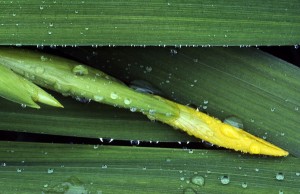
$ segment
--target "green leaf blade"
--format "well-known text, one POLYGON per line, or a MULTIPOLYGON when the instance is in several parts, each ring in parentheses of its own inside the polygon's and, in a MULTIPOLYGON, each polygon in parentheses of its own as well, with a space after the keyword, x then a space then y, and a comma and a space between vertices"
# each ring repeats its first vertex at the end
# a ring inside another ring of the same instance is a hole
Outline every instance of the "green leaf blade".
POLYGON ((263 4, 258 0, 244 2, 235 0, 219 2, 209 0, 184 2, 178 0, 169 2, 159 0, 148 2, 137 0, 129 2, 117 1, 77 1, 43 2, 33 0, 21 3, 11 2, 4 2, 1 6, 3 11, 1 15, 2 23, 0 30, 1 34, 0 38, 1 44, 36 45, 150 45, 178 45, 209 45, 220 46, 227 45, 231 46, 250 45, 295 45, 300 43, 299 31, 300 27, 300 17, 298 12, 300 5, 298 0, 276 2, 268 1, 263 4))
POLYGON ((141 193, 181 193, 188 190, 192 190, 196 192, 218 193, 221 191, 225 193, 266 193, 271 192, 276 193, 281 190, 288 193, 295 193, 299 191, 299 159, 293 157, 281 158, 264 158, 246 155, 240 155, 226 151, 169 149, 111 146, 76 145, 50 144, 15 142, 2 142, 0 147, 1 165, 0 171, 3 176, 0 181, 5 187, 1 188, 4 193, 11 193, 18 191, 25 193, 50 193, 62 188, 65 192, 76 188, 81 191, 87 190, 93 193, 101 192, 106 193, 134 192, 141 193), (193 179, 201 177, 205 180, 203 186, 194 184, 193 179), (221 176, 229 176, 229 184, 222 184, 221 176), (282 181, 277 174, 285 176, 282 181), (246 188, 241 187, 243 183, 247 184, 246 188), (66 184, 70 187, 62 187, 66 184))

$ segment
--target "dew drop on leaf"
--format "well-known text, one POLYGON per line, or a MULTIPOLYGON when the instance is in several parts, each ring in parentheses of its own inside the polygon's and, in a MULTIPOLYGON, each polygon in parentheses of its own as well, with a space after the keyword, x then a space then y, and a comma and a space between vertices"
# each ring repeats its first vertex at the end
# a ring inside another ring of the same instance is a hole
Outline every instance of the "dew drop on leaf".
POLYGON ((280 181, 284 180, 284 174, 280 172, 276 174, 276 178, 279 182, 280 181))
POLYGON ((134 80, 130 82, 129 87, 133 89, 138 92, 143 93, 155 94, 162 95, 162 92, 157 89, 150 83, 144 80, 134 80))
POLYGON ((80 65, 75 65, 77 66, 73 67, 72 72, 76 75, 83 76, 81 75, 86 75, 90 72, 88 72, 88 68, 84 67, 86 66, 80 65))
POLYGON ((131 107, 130 110, 132 112, 136 112, 137 110, 137 108, 133 107, 131 107))
POLYGON ((94 95, 93 98, 96 102, 100 102, 105 98, 102 96, 98 95, 94 95))
POLYGON ((202 144, 203 142, 204 147, 208 148, 213 147, 214 144, 211 143, 206 141, 202 140, 202 144))
POLYGON ((124 99, 124 104, 128 105, 131 104, 132 100, 127 98, 124 99))
POLYGON ((113 99, 117 99, 118 98, 118 94, 114 92, 111 92, 110 96, 112 100, 113 99))
POLYGON ((130 140, 131 145, 134 146, 138 146, 140 144, 140 140, 130 140))
POLYGON ((259 154, 260 152, 260 148, 256 143, 252 143, 250 146, 249 151, 250 149, 250 153, 255 154, 259 154))
POLYGON ((223 185, 226 185, 230 183, 230 179, 228 175, 224 175, 220 177, 220 180, 223 185))
POLYGON ((109 167, 106 165, 102 165, 101 168, 103 169, 107 169, 109 167))
POLYGON ((48 58, 42 55, 41 57, 40 55, 40 59, 43 63, 44 62, 48 60, 48 58))
POLYGON ((196 191, 194 189, 190 188, 185 188, 183 193, 186 194, 196 194, 196 191))
POLYGON ((191 182, 196 185, 200 186, 204 186, 205 182, 205 178, 201 176, 197 175, 195 177, 194 175, 191 179, 191 182))
POLYGON ((248 187, 247 183, 245 182, 242 183, 242 188, 244 188, 244 189, 248 187))
POLYGON ((176 49, 170 49, 170 54, 173 56, 177 54, 178 53, 176 49))
POLYGON ((77 101, 83 103, 88 103, 92 100, 90 99, 88 99, 83 97, 75 96, 76 97, 72 97, 77 101))
POLYGON ((54 171, 55 170, 51 168, 50 167, 47 171, 48 174, 52 174, 54 171))
POLYGON ((152 67, 148 66, 147 65, 146 70, 147 72, 151 72, 152 71, 152 67))
POLYGON ((279 190, 278 194, 283 194, 285 193, 281 190, 279 190))
POLYGON ((243 124, 242 120, 237 117, 233 116, 232 116, 225 118, 223 122, 235 127, 242 129, 243 129, 243 124))

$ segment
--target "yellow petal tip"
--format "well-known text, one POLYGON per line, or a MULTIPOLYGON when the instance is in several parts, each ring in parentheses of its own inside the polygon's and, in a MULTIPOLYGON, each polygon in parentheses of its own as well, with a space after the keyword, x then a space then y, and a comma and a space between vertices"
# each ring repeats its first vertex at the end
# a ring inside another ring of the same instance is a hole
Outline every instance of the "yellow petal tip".
POLYGON ((290 153, 266 141, 255 136, 250 134, 243 130, 227 124, 223 123, 219 120, 197 111, 189 107, 177 104, 180 111, 180 115, 176 120, 171 122, 166 123, 176 128, 179 128, 191 135, 217 145, 223 147, 246 153, 255 154, 274 156, 286 156, 290 153))

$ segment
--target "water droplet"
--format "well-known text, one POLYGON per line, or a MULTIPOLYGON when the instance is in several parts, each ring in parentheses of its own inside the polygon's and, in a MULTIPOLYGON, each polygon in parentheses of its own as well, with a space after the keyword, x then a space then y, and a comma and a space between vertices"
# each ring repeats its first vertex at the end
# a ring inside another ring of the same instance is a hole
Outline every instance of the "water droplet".
POLYGON ((295 111, 298 111, 299 109, 299 107, 295 107, 295 111))
POLYGON ((40 6, 40 10, 43 10, 45 8, 42 6, 40 6))
POLYGON ((170 117, 174 114, 168 112, 166 113, 165 114, 166 117, 170 117))
POLYGON ((124 99, 124 104, 128 105, 131 104, 132 100, 127 98, 124 99))
POLYGON ((180 177, 180 180, 183 181, 186 179, 184 177, 180 177))
POLYGON ((6 163, 1 163, 1 167, 6 167, 6 163))
POLYGON ((87 75, 88 73, 88 68, 82 65, 76 65, 72 70, 72 72, 76 75, 82 76, 83 75, 87 75))
POLYGON ((129 87, 133 89, 138 92, 143 93, 155 94, 162 95, 162 92, 157 89, 150 83, 146 81, 142 80, 134 80, 130 82, 129 87))
POLYGON ((185 188, 183 193, 186 194, 196 194, 196 191, 194 189, 190 188, 185 188))
POLYGON ((300 172, 296 172, 296 174, 295 172, 296 176, 300 176, 300 172))
POLYGON ((16 13, 11 14, 15 17, 16 15, 16 13))
POLYGON ((156 112, 157 111, 153 109, 149 109, 149 114, 151 115, 155 115, 156 112))
POLYGON ((101 169, 102 168, 103 169, 107 169, 109 167, 106 165, 102 165, 101 169))
POLYGON ((43 74, 45 70, 43 67, 36 67, 35 69, 35 73, 39 74, 43 74))
POLYGON ((298 49, 299 47, 299 45, 297 44, 293 46, 295 47, 293 48, 298 49))
POLYGON ((192 60, 196 63, 198 62, 198 59, 196 58, 192 60))
POLYGON ((223 122, 235 127, 242 129, 243 129, 243 124, 242 120, 237 117, 233 116, 232 116, 225 118, 223 122))
POLYGON ((206 141, 202 140, 202 144, 203 142, 204 147, 208 148, 213 147, 214 144, 211 143, 206 141))
POLYGON ((272 109, 271 107, 271 112, 274 112, 275 111, 275 107, 273 107, 272 109))
POLYGON ((25 104, 21 104, 22 109, 23 108, 26 108, 28 106, 25 104))
POLYGON ((53 23, 51 21, 49 24, 49 27, 53 27, 53 23))
POLYGON ((130 140, 131 145, 134 146, 138 146, 140 144, 140 140, 130 140))
POLYGON ((48 35, 51 35, 53 33, 50 31, 48 31, 48 35))
POLYGON ((51 168, 50 167, 47 171, 48 174, 52 174, 54 171, 55 170, 51 168))
POLYGON ((100 102, 105 98, 102 96, 98 95, 94 95, 93 98, 96 102, 100 102))
POLYGON ((176 49, 170 49, 170 54, 173 56, 177 54, 178 53, 176 49))
POLYGON ((223 125, 221 125, 220 129, 222 133, 226 136, 230 138, 237 139, 239 138, 239 135, 237 131, 235 131, 235 130, 232 126, 225 124, 223 125))
POLYGON ((230 183, 230 179, 229 176, 225 175, 224 175, 220 177, 220 180, 223 185, 226 185, 230 183))
POLYGON ((188 153, 191 154, 193 154, 193 150, 191 149, 189 149, 188 153))
POLYGON ((48 58, 42 55, 41 57, 40 55, 40 60, 44 62, 48 60, 48 58))
POLYGON ((242 184, 242 188, 247 188, 248 186, 246 182, 243 182, 242 184))
POLYGON ((84 97, 74 96, 76 97, 72 97, 77 101, 83 103, 88 103, 92 100, 90 99, 88 99, 84 97))
POLYGON ((137 108, 133 107, 131 107, 130 110, 132 112, 136 112, 137 110, 137 108))
POLYGON ((117 93, 113 92, 112 91, 110 95, 111 99, 117 99, 119 97, 117 93))
MULTIPOLYGON (((42 193, 56 193, 73 194, 81 194, 96 193, 89 190, 85 189, 84 184, 83 182, 76 177, 74 176, 72 176, 65 181, 55 185, 45 184, 44 185, 42 193)), ((101 191, 99 194, 102 193, 101 191)))
POLYGON ((280 181, 284 180, 284 174, 280 172, 276 174, 276 179, 280 181))
POLYGON ((278 194, 283 194, 285 193, 281 190, 279 190, 278 194))
POLYGON ((205 178, 201 176, 197 175, 198 176, 193 176, 191 180, 192 183, 199 186, 204 186, 205 182, 205 178))
POLYGON ((254 171, 259 172, 259 169, 257 168, 254 169, 256 170, 254 171))
POLYGON ((256 143, 252 143, 250 146, 249 151, 250 149, 250 153, 255 154, 259 154, 260 152, 260 148, 258 144, 256 143))
POLYGON ((98 143, 96 146, 95 144, 93 148, 95 149, 98 149, 99 147, 98 143))
POLYGON ((19 173, 23 172, 22 171, 22 169, 18 168, 17 171, 19 173))
POLYGON ((148 66, 147 65, 146 70, 147 72, 151 72, 152 71, 152 67, 148 66))

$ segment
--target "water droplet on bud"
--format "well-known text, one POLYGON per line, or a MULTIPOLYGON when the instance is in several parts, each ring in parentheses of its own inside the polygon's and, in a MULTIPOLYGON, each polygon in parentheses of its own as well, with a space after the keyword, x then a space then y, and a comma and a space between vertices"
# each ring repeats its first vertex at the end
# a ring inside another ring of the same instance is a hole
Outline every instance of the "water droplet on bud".
POLYGON ((82 65, 76 65, 72 70, 72 72, 76 75, 82 76, 83 75, 87 75, 88 73, 88 68, 82 65))

